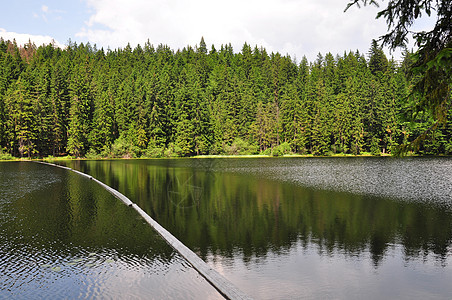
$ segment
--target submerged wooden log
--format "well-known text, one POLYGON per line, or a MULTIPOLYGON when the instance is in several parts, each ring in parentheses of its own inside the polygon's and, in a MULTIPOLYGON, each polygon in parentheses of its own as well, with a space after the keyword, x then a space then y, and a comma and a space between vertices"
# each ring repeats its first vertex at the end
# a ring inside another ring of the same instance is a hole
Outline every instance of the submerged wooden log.
POLYGON ((207 264, 191 250, 169 232, 157 222, 151 218, 148 214, 124 195, 118 191, 114 189, 95 178, 82 172, 63 166, 46 162, 36 161, 39 163, 66 169, 88 178, 99 184, 121 201, 130 207, 134 208, 158 234, 174 249, 190 263, 194 269, 195 269, 220 293, 227 299, 252 299, 232 284, 232 283, 222 276, 207 264))

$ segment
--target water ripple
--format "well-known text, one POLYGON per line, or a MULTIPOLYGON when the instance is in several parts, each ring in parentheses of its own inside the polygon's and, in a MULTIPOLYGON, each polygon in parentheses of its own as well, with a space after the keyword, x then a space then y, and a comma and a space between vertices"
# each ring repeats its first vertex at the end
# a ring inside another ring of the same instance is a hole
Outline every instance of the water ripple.
POLYGON ((423 202, 437 202, 452 209, 452 158, 408 158, 404 159, 384 158, 315 158, 299 159, 280 159, 278 166, 274 166, 274 161, 270 166, 266 166, 266 160, 248 160, 245 166, 235 167, 229 167, 226 171, 241 173, 250 173, 270 179, 294 183, 302 186, 368 195, 423 202))
POLYGON ((153 298, 160 299, 171 298, 175 299, 182 295, 192 299, 217 297, 220 295, 204 280, 196 277, 197 273, 158 236, 149 226, 138 219, 136 212, 123 204, 102 188, 88 179, 65 170, 27 162, 0 163, 0 234, 2 238, 0 245, 0 299, 7 298, 18 299, 77 298, 99 298, 122 299, 153 298))

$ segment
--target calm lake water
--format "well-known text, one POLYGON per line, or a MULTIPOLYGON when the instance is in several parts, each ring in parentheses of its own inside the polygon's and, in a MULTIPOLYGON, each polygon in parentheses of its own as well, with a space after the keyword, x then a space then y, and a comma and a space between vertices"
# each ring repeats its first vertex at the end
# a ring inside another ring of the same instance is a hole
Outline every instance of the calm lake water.
POLYGON ((67 170, 30 162, 1 162, 0 170, 0 299, 194 299, 222 299, 219 293, 214 289, 177 253, 161 239, 137 213, 91 180, 67 170))
MULTIPOLYGON (((452 293, 452 158, 291 158, 209 159, 80 161, 58 162, 92 175, 123 193, 244 292, 257 299, 288 299, 295 298, 318 299, 451 299, 452 293)), ((128 239, 137 238, 126 247, 149 249, 149 243, 139 230, 129 230, 128 239)), ((166 250, 165 265, 169 261, 184 265, 171 250, 166 250)), ((122 206, 113 201, 103 208, 113 214, 122 206)), ((125 218, 103 221, 118 224, 131 222, 125 218)), ((48 270, 39 269, 40 276, 48 276, 48 270)), ((134 271, 140 272, 141 262, 134 271)), ((62 194, 58 189, 53 194, 62 194)), ((38 222, 47 222, 41 218, 38 222)))

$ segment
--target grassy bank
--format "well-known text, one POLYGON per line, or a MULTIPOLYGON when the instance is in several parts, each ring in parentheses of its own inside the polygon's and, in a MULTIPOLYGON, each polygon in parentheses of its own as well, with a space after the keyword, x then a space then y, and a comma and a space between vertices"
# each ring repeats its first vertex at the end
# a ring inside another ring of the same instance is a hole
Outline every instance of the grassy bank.
MULTIPOLYGON (((30 159, 26 158, 27 157, 21 158, 14 157, 8 154, 0 154, 0 161, 18 161, 41 160, 49 161, 68 160, 106 160, 139 159, 177 159, 186 158, 195 159, 218 158, 222 158, 226 159, 231 158, 247 158, 251 159, 256 158, 304 158, 335 157, 339 158, 344 157, 391 157, 390 154, 373 155, 370 153, 362 153, 357 155, 349 154, 337 153, 339 154, 325 155, 322 156, 309 154, 301 155, 303 154, 298 154, 270 155, 264 154, 242 155, 202 155, 186 157, 149 157, 145 156, 139 157, 132 157, 128 156, 122 157, 116 157, 106 156, 108 157, 96 156, 78 157, 67 155, 69 156, 53 157, 55 156, 39 157, 34 157, 30 159)), ((408 153, 406 156, 414 157, 417 156, 422 156, 412 153, 408 153)))

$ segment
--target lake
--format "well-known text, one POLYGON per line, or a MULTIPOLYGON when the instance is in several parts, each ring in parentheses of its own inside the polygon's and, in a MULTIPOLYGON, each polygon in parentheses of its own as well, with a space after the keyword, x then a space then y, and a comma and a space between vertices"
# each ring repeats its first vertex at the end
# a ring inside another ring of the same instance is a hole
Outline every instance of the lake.
MULTIPOLYGON (((247 294, 257 299, 332 298, 337 299, 451 299, 452 288, 452 158, 410 158, 398 159, 383 157, 379 158, 305 158, 185 159, 75 161, 57 162, 91 175, 123 193, 220 273, 247 294)), ((122 206, 113 201, 106 209, 113 211, 122 206)), ((135 243, 146 243, 139 232, 131 231, 138 236, 135 243)))
POLYGON ((176 252, 133 210, 114 197, 99 185, 85 177, 68 170, 32 162, 0 162, 0 299, 189 299, 222 299, 221 295, 176 252))

